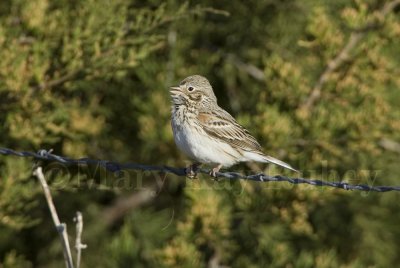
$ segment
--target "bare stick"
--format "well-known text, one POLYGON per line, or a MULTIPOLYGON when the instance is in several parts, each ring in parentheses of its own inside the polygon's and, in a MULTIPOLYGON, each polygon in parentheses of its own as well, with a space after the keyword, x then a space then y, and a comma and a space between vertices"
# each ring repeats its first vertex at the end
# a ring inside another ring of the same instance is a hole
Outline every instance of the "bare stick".
POLYGON ((144 204, 148 203, 156 197, 156 194, 153 194, 157 191, 157 187, 153 186, 149 190, 145 190, 126 196, 118 198, 115 203, 104 210, 103 216, 103 220, 106 225, 111 225, 113 224, 122 218, 128 213, 138 207, 144 204))
POLYGON ((74 268, 72 258, 67 232, 67 227, 65 223, 61 223, 57 214, 50 191, 49 187, 46 181, 41 167, 39 166, 34 170, 33 175, 37 177, 42 187, 48 206, 54 223, 57 231, 59 234, 62 243, 65 262, 67 268, 74 268))
POLYGON ((385 149, 393 152, 400 153, 400 143, 397 142, 393 140, 386 138, 382 138, 378 143, 381 147, 385 149))
POLYGON ((78 211, 77 213, 76 211, 76 216, 74 219, 74 220, 76 223, 76 235, 75 248, 77 252, 76 267, 77 268, 81 267, 80 266, 81 258, 81 250, 87 248, 87 245, 81 243, 81 237, 83 229, 83 220, 82 213, 78 211))
POLYGON ((232 62, 235 67, 240 70, 246 73, 255 79, 259 81, 264 82, 265 80, 265 76, 264 71, 258 68, 257 66, 244 62, 234 54, 226 54, 226 57, 228 61, 232 62))
MULTIPOLYGON (((313 106, 316 101, 320 98, 322 89, 325 84, 328 80, 329 76, 336 70, 346 61, 350 58, 350 52, 356 47, 367 32, 378 28, 379 25, 375 22, 371 22, 361 29, 353 31, 350 36, 348 41, 341 50, 334 58, 330 60, 322 74, 320 76, 317 82, 313 88, 309 96, 299 108, 304 111, 309 111, 313 106)), ((377 18, 381 20, 400 4, 400 0, 395 0, 385 4, 381 10, 377 13, 377 18)))

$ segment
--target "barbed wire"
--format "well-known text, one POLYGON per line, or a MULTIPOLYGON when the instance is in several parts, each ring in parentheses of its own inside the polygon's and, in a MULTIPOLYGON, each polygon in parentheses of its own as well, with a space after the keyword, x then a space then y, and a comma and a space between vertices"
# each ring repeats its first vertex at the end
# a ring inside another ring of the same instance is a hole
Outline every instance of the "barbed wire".
MULTIPOLYGON (((11 155, 21 157, 31 157, 38 160, 56 161, 68 165, 76 165, 80 164, 91 165, 98 165, 111 172, 116 172, 125 170, 155 171, 174 174, 178 176, 186 176, 186 169, 167 166, 146 165, 134 163, 120 163, 112 161, 87 158, 74 159, 57 155, 51 153, 51 151, 41 150, 37 153, 25 151, 17 151, 6 148, 0 148, 0 154, 7 155, 11 155)), ((287 182, 293 184, 307 184, 320 187, 325 186, 347 190, 372 191, 377 192, 400 191, 400 186, 372 186, 364 184, 355 185, 344 182, 332 182, 313 179, 299 178, 291 178, 280 175, 276 175, 272 176, 264 174, 245 175, 235 172, 216 172, 217 177, 221 178, 232 179, 230 180, 238 179, 261 182, 287 182)), ((199 169, 196 173, 209 174, 210 171, 206 169, 199 169)))

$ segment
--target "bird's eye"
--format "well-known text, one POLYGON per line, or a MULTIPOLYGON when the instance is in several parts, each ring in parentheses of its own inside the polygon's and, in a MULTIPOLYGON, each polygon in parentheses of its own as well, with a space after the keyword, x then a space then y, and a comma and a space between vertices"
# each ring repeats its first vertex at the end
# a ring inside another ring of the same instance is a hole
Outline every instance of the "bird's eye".
POLYGON ((194 87, 190 86, 188 87, 188 91, 192 92, 194 89, 194 87))

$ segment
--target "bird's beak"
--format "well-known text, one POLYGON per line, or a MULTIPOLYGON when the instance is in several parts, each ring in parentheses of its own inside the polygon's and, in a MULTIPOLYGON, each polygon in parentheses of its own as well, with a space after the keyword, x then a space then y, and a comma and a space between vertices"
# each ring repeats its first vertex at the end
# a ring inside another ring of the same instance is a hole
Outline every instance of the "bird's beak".
POLYGON ((170 90, 171 94, 177 94, 181 93, 181 88, 178 86, 173 86, 175 87, 170 87, 170 90))

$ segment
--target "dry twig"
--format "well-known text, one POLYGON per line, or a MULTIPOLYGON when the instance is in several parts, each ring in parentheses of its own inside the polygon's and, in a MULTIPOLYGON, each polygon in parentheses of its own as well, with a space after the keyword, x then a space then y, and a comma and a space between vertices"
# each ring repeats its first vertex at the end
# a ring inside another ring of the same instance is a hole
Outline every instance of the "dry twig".
POLYGON ((72 256, 69 243, 66 224, 60 222, 56 209, 52 198, 49 187, 45 179, 42 169, 43 168, 39 166, 34 170, 33 175, 37 177, 42 187, 48 206, 55 226, 60 237, 62 243, 65 262, 67 268, 73 268, 72 256))
POLYGON ((76 268, 78 268, 80 267, 81 257, 81 250, 87 248, 87 245, 81 243, 81 239, 83 228, 83 220, 82 213, 78 211, 77 210, 75 219, 74 220, 76 223, 76 236, 75 247, 77 254, 76 264, 76 268))

